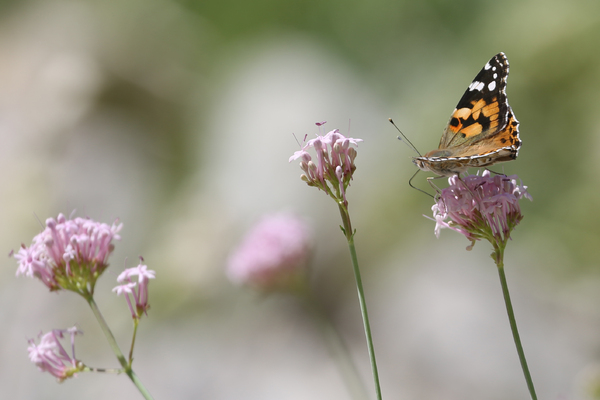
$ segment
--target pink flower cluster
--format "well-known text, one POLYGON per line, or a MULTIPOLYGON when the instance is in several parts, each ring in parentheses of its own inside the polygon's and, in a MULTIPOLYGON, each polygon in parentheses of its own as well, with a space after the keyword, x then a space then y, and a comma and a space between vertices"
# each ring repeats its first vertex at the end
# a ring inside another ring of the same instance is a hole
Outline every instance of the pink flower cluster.
POLYGON ((88 219, 82 218, 67 219, 63 214, 59 214, 57 219, 50 218, 46 220, 46 228, 39 234, 34 237, 31 246, 27 247, 24 244, 14 256, 18 261, 17 276, 22 275, 39 278, 51 291, 63 289, 78 291, 83 287, 87 287, 92 290, 96 280, 108 266, 108 257, 114 248, 112 241, 121 239, 118 234, 123 225, 115 223, 111 226, 88 219))
POLYGON ((144 259, 140 258, 140 264, 135 267, 127 269, 120 274, 117 278, 118 282, 123 284, 115 287, 112 291, 119 295, 123 294, 125 297, 133 318, 141 318, 142 314, 145 314, 149 308, 148 299, 148 290, 149 280, 155 278, 155 271, 147 269, 147 266, 142 264, 143 260, 144 259), (137 282, 132 281, 131 276, 138 276, 137 282), (132 298, 135 304, 135 308, 134 308, 131 300, 132 298))
MULTIPOLYGON (((357 155, 357 150, 350 145, 357 145, 362 139, 347 138, 340 133, 338 129, 334 129, 323 136, 319 136, 308 141, 301 149, 297 151, 289 158, 289 162, 301 158, 300 166, 304 173, 301 177, 309 186, 315 186, 331 195, 334 195, 326 182, 330 182, 336 192, 335 197, 342 199, 346 203, 345 190, 349 184, 356 167, 354 161, 357 155), (312 158, 307 150, 311 147, 315 149, 317 159, 316 163, 312 161, 312 158)), ((322 125, 326 122, 317 123, 318 127, 322 125)))
POLYGON ((476 241, 483 238, 492 241, 506 242, 510 236, 511 230, 519 223, 522 218, 519 202, 522 197, 533 200, 526 187, 517 183, 518 176, 492 175, 487 169, 480 175, 471 175, 461 178, 455 175, 449 178, 449 187, 442 190, 432 208, 434 218, 436 222, 435 233, 439 238, 441 228, 450 228, 462 234, 468 239, 472 241, 472 245, 466 248, 470 250, 476 241))
POLYGON ((227 272, 230 280, 237 284, 243 284, 267 291, 292 289, 295 284, 306 276, 306 266, 310 253, 310 239, 309 230, 304 221, 295 216, 287 214, 275 214, 263 217, 247 234, 243 241, 228 259, 227 272))
POLYGON ((29 340, 29 344, 28 351, 30 360, 43 372, 48 372, 60 381, 64 380, 83 370, 84 365, 75 359, 74 340, 75 334, 83 334, 75 326, 67 329, 61 330, 55 329, 43 335, 40 334, 40 343, 36 345, 33 339, 29 340), (62 345, 59 340, 63 338, 66 333, 70 336, 71 342, 72 356, 69 355, 62 345))

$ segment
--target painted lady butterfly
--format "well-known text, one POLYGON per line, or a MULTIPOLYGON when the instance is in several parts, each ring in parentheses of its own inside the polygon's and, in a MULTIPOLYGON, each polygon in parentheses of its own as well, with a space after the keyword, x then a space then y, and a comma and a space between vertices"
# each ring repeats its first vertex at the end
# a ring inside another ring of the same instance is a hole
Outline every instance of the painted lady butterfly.
POLYGON ((507 79, 509 71, 509 63, 504 53, 499 53, 490 60, 477 75, 458 103, 442 136, 438 149, 429 152, 423 156, 413 158, 413 163, 422 170, 429 171, 441 176, 450 176, 462 173, 471 167, 482 167, 516 159, 521 145, 518 128, 519 124, 508 102, 506 92, 507 79))

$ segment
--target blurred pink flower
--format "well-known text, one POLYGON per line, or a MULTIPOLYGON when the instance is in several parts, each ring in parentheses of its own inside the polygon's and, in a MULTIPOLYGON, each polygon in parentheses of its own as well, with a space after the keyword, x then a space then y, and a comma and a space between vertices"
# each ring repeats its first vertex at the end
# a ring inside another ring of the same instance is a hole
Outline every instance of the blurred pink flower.
POLYGON ((118 295, 123 294, 125 297, 131 312, 133 318, 140 318, 149 309, 148 298, 148 291, 149 279, 155 279, 155 271, 147 269, 147 266, 142 264, 143 258, 140 257, 140 264, 135 267, 127 269, 120 274, 117 278, 118 283, 124 283, 112 289, 118 295), (138 281, 137 282, 132 281, 131 277, 138 275, 138 281), (133 298, 135 305, 135 309, 130 299, 133 298))
POLYGON ((39 234, 34 237, 30 248, 23 245, 14 256, 19 264, 16 275, 23 275, 40 279, 51 291, 63 289, 71 290, 80 293, 92 293, 96 280, 108 266, 108 257, 114 248, 113 240, 120 240, 118 233, 123 226, 115 223, 111 226, 88 219, 81 218, 67 219, 63 214, 59 214, 57 219, 52 218, 46 219, 46 228, 39 234))
POLYGON ((83 334, 75 327, 62 330, 55 329, 43 335, 40 333, 40 343, 36 345, 33 339, 29 339, 29 344, 28 351, 30 360, 37 366, 40 371, 49 373, 57 378, 61 382, 69 377, 76 376, 76 373, 83 371, 84 365, 75 359, 74 338, 76 334, 83 334), (69 355, 62 345, 59 340, 63 338, 66 333, 70 335, 72 356, 69 355))
POLYGON ((281 290, 293 290, 305 280, 307 272, 307 262, 310 255, 310 239, 309 230, 305 222, 298 217, 288 214, 274 214, 263 217, 247 234, 242 242, 230 256, 227 265, 227 274, 232 282, 249 286, 266 291, 281 290))
POLYGON ((436 222, 435 233, 439 238, 441 228, 449 228, 462 234, 473 243, 466 249, 471 250, 476 240, 486 239, 493 243, 505 243, 510 237, 510 232, 523 218, 518 201, 523 197, 532 200, 526 186, 517 183, 518 179, 516 175, 509 176, 501 175, 492 176, 487 169, 481 175, 471 175, 461 178, 455 175, 449 178, 449 187, 442 190, 437 198, 437 202, 432 206, 433 218, 436 222))
MULTIPOLYGON (((357 150, 350 145, 357 146, 362 139, 347 138, 336 129, 323 136, 319 136, 308 141, 301 149, 297 151, 289 158, 289 162, 299 159, 301 159, 300 166, 304 173, 300 177, 310 186, 314 186, 324 191, 328 194, 346 203, 345 191, 351 180, 356 167, 354 161, 357 155, 357 150), (311 147, 315 150, 317 158, 316 163, 312 161, 312 158, 308 152, 311 147), (328 182, 333 186, 330 189, 328 182)), ((322 125, 326 122, 317 123, 318 127, 322 125)))

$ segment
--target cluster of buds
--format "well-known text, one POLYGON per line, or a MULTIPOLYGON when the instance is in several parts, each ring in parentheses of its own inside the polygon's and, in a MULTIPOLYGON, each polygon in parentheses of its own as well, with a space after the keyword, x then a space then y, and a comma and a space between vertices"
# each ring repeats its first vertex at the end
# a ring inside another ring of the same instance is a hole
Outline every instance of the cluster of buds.
POLYGON ((52 292, 63 289, 76 292, 85 296, 92 294, 96 281, 108 266, 108 257, 114 248, 112 241, 121 239, 118 234, 123 225, 115 222, 112 226, 84 218, 67 219, 62 213, 56 219, 52 218, 46 219, 46 228, 33 238, 33 243, 27 248, 24 244, 14 256, 18 261, 19 265, 16 275, 23 275, 40 279, 52 292))
POLYGON ((75 376, 79 372, 84 371, 86 367, 79 361, 75 358, 74 339, 76 334, 83 334, 75 327, 61 330, 55 329, 43 335, 40 334, 40 343, 36 345, 33 339, 29 340, 29 344, 28 351, 30 360, 37 366, 40 371, 49 373, 55 377, 61 382, 68 378, 75 376), (70 335, 72 355, 69 355, 58 339, 64 338, 65 334, 70 335))
POLYGON ((441 228, 449 228, 462 234, 473 243, 466 249, 471 250, 477 240, 486 239, 494 245, 505 245, 513 228, 523 219, 518 201, 523 197, 532 200, 526 186, 517 183, 518 176, 492 175, 487 169, 480 175, 471 175, 461 178, 456 175, 449 178, 449 187, 442 190, 432 208, 434 220, 436 221, 435 234, 439 237, 441 228))
MULTIPOLYGON (((299 150, 294 153, 289 159, 290 162, 297 159, 301 159, 300 166, 304 173, 300 178, 310 186, 314 186, 324 191, 329 195, 337 200, 342 202, 347 205, 345 192, 351 180, 356 167, 354 161, 357 155, 357 150, 350 145, 357 145, 362 139, 345 138, 336 128, 323 136, 319 136, 310 140, 299 150), (313 161, 311 156, 307 150, 311 147, 315 149, 316 155, 316 162, 313 161)), ((321 126, 326 122, 319 122, 316 126, 321 126)))

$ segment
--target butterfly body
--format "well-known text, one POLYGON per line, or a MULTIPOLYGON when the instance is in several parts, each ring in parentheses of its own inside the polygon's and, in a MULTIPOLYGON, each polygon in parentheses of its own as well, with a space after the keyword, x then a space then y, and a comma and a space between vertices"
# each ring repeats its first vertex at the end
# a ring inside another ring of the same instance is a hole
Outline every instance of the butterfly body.
POLYGON ((483 167, 516 159, 521 143, 519 136, 519 123, 508 103, 506 89, 509 65, 504 53, 499 53, 488 62, 471 83, 458 103, 442 136, 438 149, 430 151, 423 156, 412 158, 415 165, 422 170, 429 171, 441 176, 450 176, 462 173, 471 167, 483 167))

